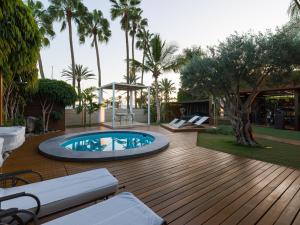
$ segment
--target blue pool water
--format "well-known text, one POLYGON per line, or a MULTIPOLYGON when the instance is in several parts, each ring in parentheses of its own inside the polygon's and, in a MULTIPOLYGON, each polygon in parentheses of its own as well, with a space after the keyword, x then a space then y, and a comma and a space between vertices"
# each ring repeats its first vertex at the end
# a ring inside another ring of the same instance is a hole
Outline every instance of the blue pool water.
POLYGON ((132 132, 100 132, 102 133, 97 133, 84 135, 72 138, 68 140, 61 144, 61 146, 69 150, 78 151, 103 152, 101 151, 114 151, 129 150, 134 148, 138 148, 150 144, 154 141, 154 137, 148 134, 132 132))

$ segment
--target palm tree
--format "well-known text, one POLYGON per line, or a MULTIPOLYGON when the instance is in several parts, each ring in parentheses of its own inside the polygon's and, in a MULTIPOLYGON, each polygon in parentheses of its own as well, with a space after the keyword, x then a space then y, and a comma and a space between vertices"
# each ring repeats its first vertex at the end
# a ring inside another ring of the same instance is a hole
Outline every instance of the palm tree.
POLYGON ((160 90, 164 98, 165 103, 169 103, 170 99, 170 95, 176 91, 176 89, 175 85, 173 81, 166 78, 163 79, 159 82, 160 90))
MULTIPOLYGON (((160 115, 160 105, 158 93, 159 93, 159 89, 158 78, 162 73, 167 72, 173 71, 175 72, 179 70, 182 64, 182 60, 178 60, 174 55, 179 48, 175 45, 169 45, 164 41, 162 41, 159 35, 155 35, 150 42, 148 51, 146 53, 146 60, 144 66, 145 72, 150 71, 154 79, 155 97, 156 108, 157 114, 157 121, 159 124, 161 120, 160 115)), ((139 62, 135 63, 142 69, 143 64, 139 62)))
MULTIPOLYGON (((42 47, 47 47, 51 44, 49 38, 53 39, 55 35, 55 33, 53 29, 53 21, 51 17, 48 13, 44 8, 43 4, 39 1, 27 0, 27 5, 31 10, 32 15, 34 18, 38 26, 41 37, 42 47)), ((40 52, 39 55, 38 61, 40 74, 42 79, 46 78, 45 77, 41 56, 40 52)))
POLYGON ((132 50, 132 71, 135 75, 136 70, 135 69, 135 63, 134 65, 135 57, 135 46, 136 48, 135 39, 136 35, 138 31, 143 30, 144 30, 147 25, 148 27, 148 21, 146 18, 142 18, 142 13, 143 11, 139 8, 134 8, 132 11, 130 19, 130 35, 132 38, 132 46, 131 44, 132 50))
POLYGON ((101 43, 106 43, 108 42, 110 37, 111 37, 111 31, 109 27, 109 21, 105 18, 103 17, 103 13, 99 10, 93 10, 93 12, 88 14, 81 24, 80 27, 80 42, 83 43, 85 42, 85 37, 90 37, 93 39, 92 44, 91 44, 93 48, 95 46, 97 60, 98 74, 98 87, 101 87, 101 72, 100 61, 98 45, 98 41, 101 43))
POLYGON ((300 16, 300 1, 298 0, 292 0, 289 7, 288 11, 288 15, 289 14, 291 18, 295 18, 300 16))
MULTIPOLYGON (((141 83, 143 86, 144 80, 144 68, 146 53, 147 52, 149 48, 149 44, 151 39, 153 36, 153 35, 149 30, 145 30, 144 26, 143 28, 138 30, 137 36, 138 40, 136 43, 136 48, 142 51, 143 53, 142 60, 141 77, 141 83)), ((141 100, 143 97, 143 91, 141 90, 140 95, 141 100)))
MULTIPOLYGON (((126 50, 126 54, 127 70, 126 68, 127 83, 129 83, 129 75, 130 71, 129 66, 129 37, 128 37, 130 26, 129 22, 131 17, 132 11, 136 9, 140 3, 140 0, 110 0, 112 4, 111 12, 111 16, 112 20, 116 20, 115 19, 120 17, 121 27, 125 32, 126 50)), ((127 109, 129 109, 129 100, 128 102, 129 97, 129 93, 127 91, 127 109)))
MULTIPOLYGON (((48 9, 49 12, 52 18, 62 23, 60 31, 61 31, 65 30, 66 26, 68 26, 69 36, 69 40, 71 56, 72 68, 73 73, 75 73, 75 60, 73 44, 72 31, 72 20, 74 20, 79 25, 80 21, 86 13, 87 9, 80 0, 50 0, 50 5, 48 9)), ((74 75, 72 80, 72 84, 74 88, 76 84, 75 78, 75 75, 74 75)))
POLYGON ((75 79, 77 83, 77 91, 79 98, 81 95, 81 81, 86 80, 94 79, 95 75, 86 67, 83 67, 83 65, 76 64, 74 74, 73 71, 72 66, 70 66, 69 65, 68 70, 63 70, 62 72, 62 76, 67 78, 68 81, 71 80, 75 79))

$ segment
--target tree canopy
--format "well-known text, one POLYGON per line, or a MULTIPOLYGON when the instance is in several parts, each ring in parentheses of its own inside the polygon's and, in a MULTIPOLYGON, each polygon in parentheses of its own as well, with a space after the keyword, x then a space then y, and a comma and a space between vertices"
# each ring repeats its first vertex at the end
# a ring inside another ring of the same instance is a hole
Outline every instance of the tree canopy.
POLYGON ((76 101, 77 97, 76 91, 75 90, 72 86, 67 83, 63 81, 57 80, 43 79, 39 81, 37 95, 42 99, 49 102, 54 102, 58 104, 61 104, 65 106, 71 105, 76 101))
POLYGON ((0 72, 5 76, 10 76, 17 73, 19 74, 26 71, 32 71, 32 68, 35 67, 38 57, 39 50, 41 43, 41 38, 39 30, 37 25, 34 20, 28 7, 20 0, 16 0, 12 1, 0 1, 0 72))
POLYGON ((193 93, 198 91, 207 92, 220 100, 225 108, 233 126, 238 143, 246 145, 256 145, 256 141, 253 139, 249 116, 251 111, 251 105, 256 97, 259 93, 261 88, 271 86, 284 84, 290 81, 290 77, 292 73, 297 67, 300 61, 300 40, 298 35, 295 35, 293 29, 287 26, 272 33, 271 32, 254 34, 252 33, 240 34, 236 33, 232 35, 215 47, 211 47, 207 55, 201 56, 194 56, 184 68, 181 73, 181 80, 183 88, 193 93), (239 93, 244 89, 249 90, 249 95, 243 96, 239 93))

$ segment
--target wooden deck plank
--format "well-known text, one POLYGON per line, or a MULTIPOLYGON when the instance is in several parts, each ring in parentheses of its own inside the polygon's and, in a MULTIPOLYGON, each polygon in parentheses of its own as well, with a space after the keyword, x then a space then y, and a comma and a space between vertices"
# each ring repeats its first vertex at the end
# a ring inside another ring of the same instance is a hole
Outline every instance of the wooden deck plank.
MULTIPOLYGON (((197 225, 205 223, 210 224, 252 224, 256 223, 267 224, 300 224, 300 177, 300 171, 250 159, 235 156, 224 153, 206 149, 195 146, 197 136, 195 132, 181 133, 172 133, 158 126, 151 126, 148 130, 159 132, 167 135, 170 141, 170 146, 167 150, 155 155, 148 156, 141 158, 109 162, 86 163, 70 162, 60 162, 46 158, 38 153, 37 147, 39 143, 51 137, 63 134, 63 132, 55 133, 29 138, 21 148, 13 153, 3 166, 2 171, 5 172, 31 168, 42 173, 48 179, 102 167, 108 168, 126 188, 120 191, 128 191, 133 193, 156 212, 167 220, 170 225, 179 225, 192 224, 197 225)), ((79 128, 66 130, 66 133, 105 129, 96 127, 83 129, 79 128)), ((42 220, 42 222, 64 215, 71 211, 65 211, 42 220)), ((35 177, 30 177, 35 181, 35 177)))
POLYGON ((297 193, 295 196, 291 201, 290 203, 282 213, 276 222, 275 225, 280 225, 289 224, 293 223, 293 221, 296 217, 299 212, 300 206, 300 191, 299 189, 297 193))

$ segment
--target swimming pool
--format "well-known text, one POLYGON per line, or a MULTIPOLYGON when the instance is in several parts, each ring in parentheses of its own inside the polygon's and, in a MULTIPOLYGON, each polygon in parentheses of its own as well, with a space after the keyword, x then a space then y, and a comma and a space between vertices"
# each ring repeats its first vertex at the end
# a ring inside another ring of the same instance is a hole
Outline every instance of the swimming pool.
POLYGON ((143 133, 131 132, 104 132, 100 133, 83 135, 78 137, 73 138, 62 143, 61 146, 68 150, 77 151, 89 151, 93 152, 110 151, 121 151, 130 150, 141 147, 153 143, 155 139, 152 135, 147 134, 143 133))
POLYGON ((117 160, 143 156, 159 152, 167 148, 169 144, 168 138, 164 135, 155 132, 143 131, 121 130, 114 130, 112 131, 100 131, 77 133, 61 136, 49 139, 39 145, 39 152, 45 156, 59 160, 68 161, 98 161, 117 160))

